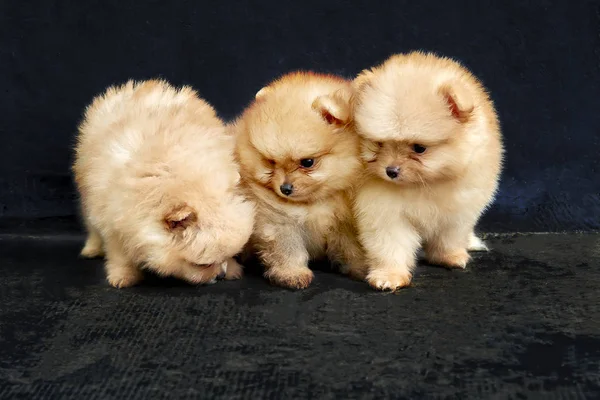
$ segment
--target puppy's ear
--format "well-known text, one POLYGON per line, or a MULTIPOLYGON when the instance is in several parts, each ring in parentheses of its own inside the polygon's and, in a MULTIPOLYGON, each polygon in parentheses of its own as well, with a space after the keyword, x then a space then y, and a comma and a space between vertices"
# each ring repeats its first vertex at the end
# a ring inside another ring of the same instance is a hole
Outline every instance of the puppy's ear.
POLYGON ((374 74, 372 70, 366 69, 359 73, 352 83, 353 87, 356 92, 359 92, 363 90, 369 85, 374 74))
POLYGON ((450 111, 453 116, 463 123, 467 122, 471 117, 474 107, 474 100, 462 83, 454 81, 456 82, 449 82, 444 84, 438 89, 438 93, 442 96, 448 105, 450 111))
POLYGON ((267 86, 259 90, 255 95, 255 99, 261 99, 265 97, 265 95, 266 95, 271 92, 271 88, 267 86))
POLYGON ((329 95, 323 95, 316 98, 312 104, 312 108, 318 112, 327 123, 341 126, 347 124, 351 119, 351 103, 352 91, 349 89, 341 89, 329 95))
POLYGON ((170 211, 164 216, 164 222, 166 227, 168 231, 173 232, 179 232, 183 231, 197 221, 197 216, 196 212, 192 208, 187 205, 182 205, 174 208, 170 211))

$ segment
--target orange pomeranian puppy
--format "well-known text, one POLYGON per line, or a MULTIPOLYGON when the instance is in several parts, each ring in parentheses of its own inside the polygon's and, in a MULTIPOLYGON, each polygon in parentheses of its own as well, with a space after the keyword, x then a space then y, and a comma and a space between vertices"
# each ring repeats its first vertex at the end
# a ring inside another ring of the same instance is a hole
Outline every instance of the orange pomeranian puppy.
POLYGON ((344 272, 358 279, 364 279, 366 272, 352 219, 351 202, 351 188, 362 172, 360 156, 360 139, 351 127, 350 99, 352 95, 351 82, 338 77, 305 72, 298 72, 285 75, 259 91, 255 100, 232 126, 237 135, 237 156, 241 166, 242 179, 257 206, 256 227, 250 242, 266 269, 265 275, 272 283, 289 288, 306 288, 314 278, 308 266, 309 260, 326 256, 344 272))
POLYGON ((220 277, 234 279, 242 276, 241 266, 232 259, 243 247, 249 238, 253 225, 253 205, 237 192, 239 173, 234 158, 234 138, 228 134, 212 108, 188 87, 177 89, 161 81, 147 81, 140 83, 129 82, 123 86, 110 88, 87 108, 84 121, 80 126, 74 168, 75 179, 81 196, 82 212, 88 231, 87 241, 81 253, 85 258, 106 255, 107 280, 113 287, 126 287, 138 283, 142 277, 141 268, 147 268, 162 276, 174 276, 194 284, 209 283, 220 277))
POLYGON ((470 257, 467 250, 486 250, 485 246, 474 234, 474 228, 481 214, 491 202, 497 189, 503 151, 499 125, 493 104, 481 83, 465 68, 453 60, 418 52, 403 55, 395 55, 379 66, 362 72, 354 81, 356 93, 353 110, 357 130, 365 139, 362 155, 367 164, 367 177, 356 199, 355 212, 361 242, 365 249, 369 266, 368 283, 381 291, 409 285, 416 262, 416 253, 422 244, 428 262, 452 268, 465 268, 470 257))

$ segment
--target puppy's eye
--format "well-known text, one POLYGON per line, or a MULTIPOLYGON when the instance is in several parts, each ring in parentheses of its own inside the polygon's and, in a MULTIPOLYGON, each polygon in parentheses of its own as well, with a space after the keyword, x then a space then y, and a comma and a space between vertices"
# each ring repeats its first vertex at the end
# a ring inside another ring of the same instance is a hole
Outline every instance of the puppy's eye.
POLYGON ((306 158, 308 159, 304 159, 300 160, 300 165, 304 168, 311 168, 314 164, 314 159, 310 158, 306 158))
POLYGON ((425 152, 427 148, 425 146, 418 144, 414 144, 413 147, 414 152, 418 154, 421 154, 425 152))
POLYGON ((269 165, 273 166, 275 165, 275 161, 270 159, 269 159, 267 160, 266 160, 269 165))
POLYGON ((383 146, 383 142, 375 142, 375 144, 377 147, 382 148, 383 146))

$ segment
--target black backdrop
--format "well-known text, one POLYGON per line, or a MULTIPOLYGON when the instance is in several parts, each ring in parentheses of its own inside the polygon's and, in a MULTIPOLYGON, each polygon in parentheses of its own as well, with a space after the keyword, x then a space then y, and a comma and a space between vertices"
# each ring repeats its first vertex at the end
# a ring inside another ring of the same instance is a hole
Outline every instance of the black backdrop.
POLYGON ((106 86, 133 78, 163 77, 176 84, 192 84, 227 120, 236 116, 263 84, 278 75, 293 69, 311 69, 351 76, 394 53, 415 49, 433 50, 461 60, 479 76, 491 91, 499 111, 505 137, 507 156, 499 197, 480 225, 484 231, 547 231, 599 229, 600 181, 597 177, 600 131, 600 8, 597 1, 474 1, 318 1, 244 0, 238 1, 24 0, 0 0, 0 217, 35 218, 71 216, 76 214, 75 199, 69 168, 74 133, 85 105, 106 86))

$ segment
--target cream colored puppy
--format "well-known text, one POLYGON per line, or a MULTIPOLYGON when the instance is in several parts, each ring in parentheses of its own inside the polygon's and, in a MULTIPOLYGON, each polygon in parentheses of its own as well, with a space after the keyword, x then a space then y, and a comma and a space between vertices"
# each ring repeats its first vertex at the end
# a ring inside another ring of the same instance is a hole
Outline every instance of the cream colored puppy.
POLYGON ((275 284, 290 288, 306 288, 314 278, 308 264, 310 260, 327 257, 344 272, 358 279, 364 279, 366 272, 362 251, 358 242, 352 216, 351 190, 362 172, 360 157, 360 140, 352 128, 350 102, 352 91, 351 82, 338 77, 307 72, 286 74, 258 92, 255 100, 235 123, 232 128, 237 134, 237 154, 241 167, 242 180, 250 195, 257 205, 256 227, 250 242, 266 269, 265 276, 275 284))
POLYGON ((499 124, 493 104, 481 83, 465 68, 453 60, 419 52, 392 56, 381 65, 361 73, 354 81, 356 92, 354 115, 357 131, 366 139, 362 155, 367 164, 368 176, 357 197, 355 209, 361 240, 367 254, 370 269, 367 279, 371 286, 382 290, 399 288, 409 285, 416 262, 416 253, 422 244, 429 262, 452 268, 465 268, 470 257, 467 250, 484 250, 485 246, 474 234, 474 228, 481 214, 491 202, 497 189, 503 151, 499 124))
POLYGON ((106 255, 107 280, 114 287, 129 287, 142 279, 140 268, 147 268, 163 276, 173 276, 195 284, 213 282, 217 277, 238 278, 242 275, 241 266, 232 259, 244 246, 252 232, 254 208, 238 191, 239 172, 233 156, 234 139, 225 132, 223 123, 218 119, 212 107, 188 87, 177 89, 162 81, 148 81, 140 83, 129 82, 122 86, 110 88, 87 108, 84 120, 80 127, 73 170, 81 198, 82 212, 89 234, 81 255, 87 257, 106 255))

